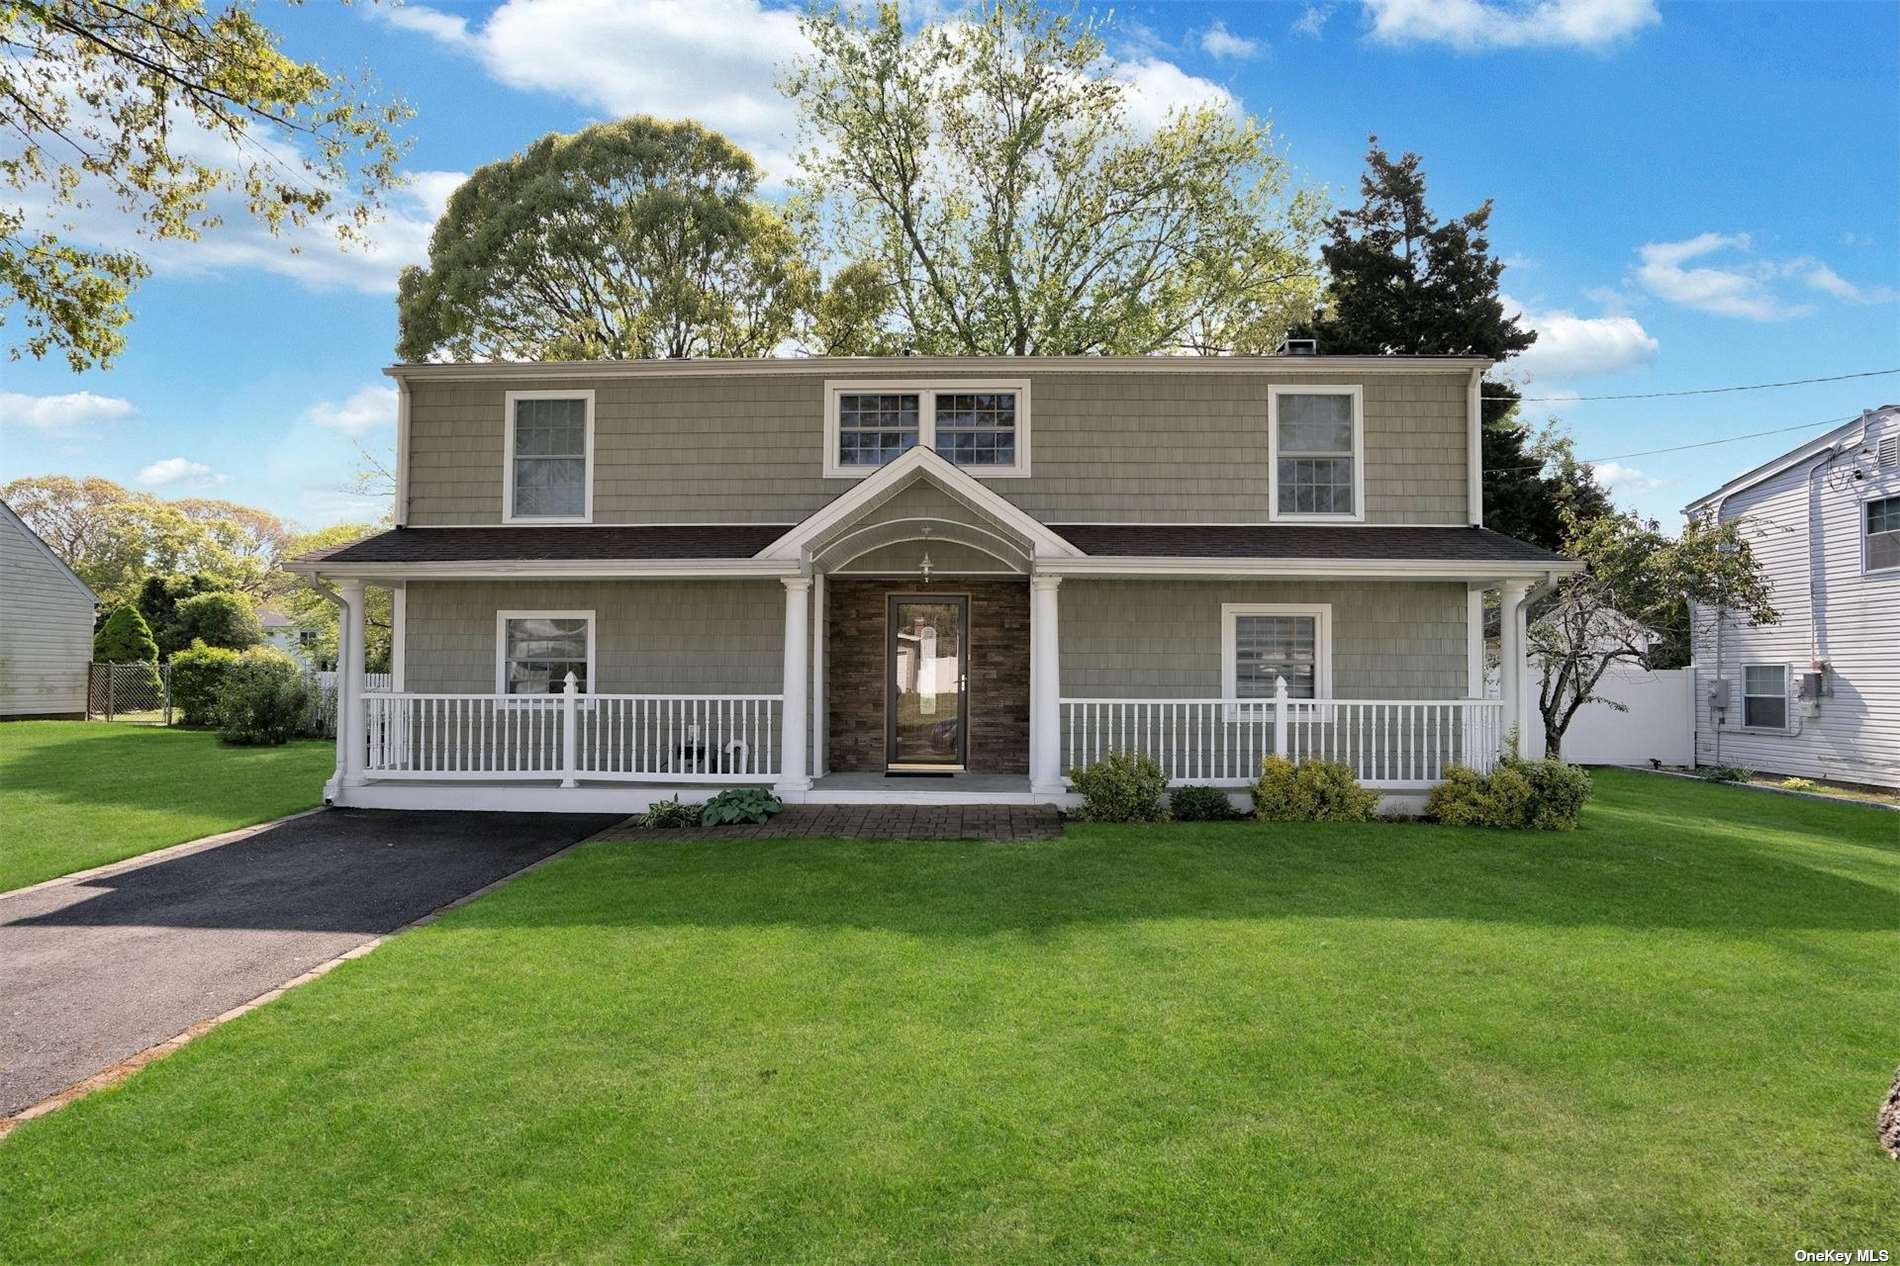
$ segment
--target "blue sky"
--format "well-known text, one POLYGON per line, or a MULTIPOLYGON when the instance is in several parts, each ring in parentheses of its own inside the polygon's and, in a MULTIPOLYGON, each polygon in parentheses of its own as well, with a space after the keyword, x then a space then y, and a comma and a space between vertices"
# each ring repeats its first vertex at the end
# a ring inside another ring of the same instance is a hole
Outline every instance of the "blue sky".
MULTIPOLYGON (((1572 397, 1688 389, 1900 367, 1900 6, 1884 3, 1652 3, 1648 0, 1344 0, 1329 4, 1142 4, 1118 7, 1110 48, 1144 110, 1207 97, 1268 118, 1303 178, 1353 203, 1367 134, 1424 156, 1435 210, 1448 214, 1494 198, 1493 246, 1509 263, 1504 289, 1543 337, 1518 371, 1538 409, 1564 418, 1585 458, 1603 458, 1620 501, 1668 520, 1692 497, 1860 408, 1900 399, 1900 377, 1687 399, 1611 402, 1572 397), (1816 430, 1667 454, 1621 455, 1807 422, 1816 430)), ((356 443, 387 450, 394 399, 378 370, 393 359, 395 272, 424 254, 430 221, 459 176, 542 135, 637 111, 699 118, 749 146, 776 179, 789 169, 791 114, 772 89, 773 65, 797 47, 793 15, 755 0, 513 0, 492 4, 263 10, 293 54, 375 78, 413 104, 412 188, 396 198, 373 252, 343 256, 316 240, 300 255, 237 222, 200 243, 151 252, 157 273, 138 290, 129 349, 112 369, 75 376, 57 361, 0 366, 0 479, 38 473, 100 474, 165 495, 216 495, 265 506, 307 526, 373 517, 379 508, 346 494, 356 443)), ((99 241, 121 241, 109 217, 86 219, 99 241)))

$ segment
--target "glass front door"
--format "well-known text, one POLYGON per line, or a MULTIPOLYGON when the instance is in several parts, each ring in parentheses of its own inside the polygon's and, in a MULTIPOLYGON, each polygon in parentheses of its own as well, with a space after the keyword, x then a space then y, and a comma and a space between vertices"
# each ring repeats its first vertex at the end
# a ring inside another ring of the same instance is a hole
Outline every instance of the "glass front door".
POLYGON ((887 660, 890 676, 888 693, 887 762, 892 769, 960 769, 966 762, 967 598, 962 596, 920 597, 893 596, 889 599, 887 660))

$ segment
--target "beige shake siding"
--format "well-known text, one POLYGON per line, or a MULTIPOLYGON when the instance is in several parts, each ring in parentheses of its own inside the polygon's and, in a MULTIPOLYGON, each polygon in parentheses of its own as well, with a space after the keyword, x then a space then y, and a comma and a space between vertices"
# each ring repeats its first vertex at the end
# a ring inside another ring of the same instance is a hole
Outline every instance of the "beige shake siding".
MULTIPOLYGON (((1222 603, 1328 603, 1332 606, 1334 694, 1341 698, 1423 699, 1463 697, 1467 692, 1468 609, 1462 584, 1379 582, 1257 582, 1070 579, 1060 587, 1063 695, 1215 699, 1221 692, 1222 603)), ((413 582, 408 585, 405 686, 419 692, 491 692, 496 676, 496 617, 499 610, 592 610, 596 612, 597 691, 612 693, 777 693, 781 690, 783 589, 771 581, 413 582)))
MULTIPOLYGON (((1043 521, 1266 523, 1268 516, 1267 390, 1270 385, 1357 384, 1364 388, 1366 506, 1369 523, 1462 525, 1468 521, 1468 371, 1404 373, 1182 371, 1017 371, 1030 382, 1030 478, 989 478, 986 485, 1043 521)), ((415 379, 409 386, 409 525, 496 524, 502 513, 504 399, 506 391, 570 387, 595 391, 594 519, 599 523, 797 522, 851 487, 851 480, 823 478, 825 373, 714 375, 454 381, 415 379)), ((912 373, 882 366, 871 377, 943 382, 971 374, 912 373)))

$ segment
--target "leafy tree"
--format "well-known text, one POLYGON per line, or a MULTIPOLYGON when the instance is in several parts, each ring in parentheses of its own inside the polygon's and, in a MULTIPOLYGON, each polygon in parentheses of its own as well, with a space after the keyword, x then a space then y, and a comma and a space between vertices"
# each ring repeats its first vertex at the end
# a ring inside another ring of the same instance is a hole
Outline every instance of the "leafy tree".
POLYGON ((188 646, 200 641, 212 648, 243 650, 263 642, 262 628, 249 599, 241 593, 213 591, 186 598, 176 604, 176 630, 188 646))
POLYGON ((158 660, 158 647, 146 622, 135 606, 120 606, 114 610, 94 638, 93 658, 98 662, 115 664, 154 663, 158 660))
MULTIPOLYGON (((1362 206, 1337 212, 1330 221, 1330 240, 1320 248, 1330 276, 1323 310, 1300 332, 1318 338, 1322 352, 1348 354, 1474 355, 1505 361, 1534 344, 1536 333, 1519 325, 1517 314, 1507 313, 1498 292, 1504 264, 1492 255, 1487 233, 1492 209, 1490 200, 1462 216, 1440 221, 1427 208, 1425 175, 1415 152, 1393 161, 1373 137, 1361 183, 1362 206)), ((1565 511, 1586 522, 1611 511, 1608 496, 1550 429, 1536 435, 1518 416, 1519 391, 1507 382, 1488 377, 1482 388, 1485 523, 1491 528, 1554 550, 1563 546, 1565 511)))
POLYGON ((220 586, 210 578, 200 574, 186 575, 153 575, 146 578, 138 593, 137 608, 150 629, 161 659, 168 660, 189 644, 189 638, 181 636, 178 625, 176 607, 179 601, 202 593, 217 591, 220 586))
POLYGON ((243 0, 212 9, 204 0, 27 0, 0 6, 0 111, 12 142, 0 160, 0 182, 53 210, 50 218, 29 214, 24 206, 0 207, 0 314, 18 304, 25 334, 8 348, 12 357, 62 352, 75 372, 109 363, 124 345, 131 289, 150 271, 136 251, 79 247, 61 237, 62 222, 96 202, 111 203, 146 239, 195 239, 221 222, 220 198, 272 231, 326 225, 345 243, 360 240, 395 181, 402 147, 393 134, 409 112, 400 103, 375 104, 356 86, 288 56, 243 0))
POLYGON ((438 357, 506 360, 768 355, 791 334, 797 313, 809 302, 816 275, 800 258, 796 234, 784 217, 756 196, 760 173, 750 157, 724 137, 690 121, 672 122, 638 116, 568 134, 549 134, 514 157, 480 167, 453 195, 432 236, 428 266, 406 268, 400 281, 398 354, 410 361, 438 357))
POLYGON ((1604 674, 1617 664, 1664 667, 1675 645, 1688 642, 1691 620, 1742 617, 1753 627, 1779 622, 1771 601, 1771 588, 1739 524, 1688 523, 1678 539, 1665 535, 1657 522, 1629 514, 1607 514, 1583 523, 1571 517, 1571 538, 1563 552, 1588 564, 1588 571, 1564 579, 1535 612, 1529 628, 1529 650, 1544 672, 1537 702, 1546 727, 1546 755, 1557 756, 1568 725, 1583 705, 1596 700, 1620 711, 1625 706, 1594 693, 1604 674))
MULTIPOLYGON (((805 139, 799 187, 827 241, 827 255, 875 270, 889 297, 888 331, 905 346, 924 354, 1139 354, 1157 351, 1248 352, 1274 349, 1291 320, 1311 310, 1319 282, 1310 255, 1323 208, 1316 194, 1296 189, 1264 123, 1207 106, 1176 112, 1150 135, 1129 122, 1130 87, 1109 72, 1097 21, 1052 11, 1031 0, 985 0, 956 18, 906 33, 895 0, 885 0, 873 11, 842 4, 809 13, 801 25, 813 49, 781 83, 799 108, 805 139)), ((860 317, 842 327, 865 337, 871 328, 860 317)))
MULTIPOLYGON (((336 662, 339 650, 339 611, 337 606, 309 585, 298 583, 274 600, 295 625, 318 630, 315 658, 325 662, 336 662)), ((365 589, 365 642, 366 672, 389 671, 393 625, 393 593, 385 587, 370 586, 365 589)), ((368 536, 381 529, 375 524, 346 523, 296 537, 286 552, 288 558, 337 548, 368 536)))

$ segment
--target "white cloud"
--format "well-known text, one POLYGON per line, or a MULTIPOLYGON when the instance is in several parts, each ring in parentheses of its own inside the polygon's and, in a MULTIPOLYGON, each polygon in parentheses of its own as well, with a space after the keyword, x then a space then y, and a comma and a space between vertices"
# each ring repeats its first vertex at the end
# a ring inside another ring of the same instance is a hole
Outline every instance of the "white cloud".
POLYGON ((1647 474, 1639 469, 1614 461, 1593 463, 1592 468, 1599 483, 1608 490, 1627 495, 1634 495, 1655 491, 1665 486, 1669 480, 1647 474))
POLYGON ((205 487, 225 482, 225 476, 216 473, 207 465, 180 457, 172 457, 153 462, 141 469, 134 478, 136 482, 145 487, 205 487))
POLYGON ((1292 25, 1293 32, 1304 36, 1316 38, 1320 36, 1333 11, 1333 3, 1306 5, 1299 16, 1292 25))
POLYGON ((1844 278, 1823 261, 1807 256, 1777 260, 1755 256, 1750 235, 1706 232, 1681 241, 1648 243, 1640 247, 1633 279, 1646 291, 1669 302, 1716 314, 1765 321, 1803 315, 1813 307, 1786 298, 1777 283, 1792 282, 1837 299, 1860 304, 1883 303, 1900 299, 1900 290, 1884 285, 1862 287, 1844 278))
POLYGON ((1200 33, 1199 42, 1202 51, 1219 60, 1244 60, 1257 56, 1263 49, 1262 41, 1234 34, 1226 26, 1224 22, 1218 20, 1200 33))
POLYGON ((1537 340, 1530 348, 1512 361, 1512 365, 1538 377, 1563 379, 1616 373, 1653 361, 1660 345, 1634 317, 1618 313, 1588 318, 1563 309, 1535 310, 1507 296, 1500 296, 1507 311, 1518 310, 1521 322, 1537 332, 1537 340))
POLYGON ((1373 39, 1390 44, 1438 43, 1463 51, 1528 47, 1601 49, 1619 42, 1662 20, 1653 0, 1533 0, 1501 4, 1484 0, 1365 0, 1373 39))
POLYGON ((58 395, 36 396, 11 392, 0 392, 0 425, 21 427, 42 432, 55 432, 80 430, 100 423, 118 421, 131 417, 137 411, 128 400, 82 391, 58 395))
POLYGON ((479 24, 420 4, 375 10, 383 19, 475 57, 493 78, 514 88, 557 94, 612 116, 645 113, 668 118, 691 117, 728 136, 754 155, 772 185, 782 184, 793 168, 792 111, 774 85, 780 66, 809 49, 793 9, 764 7, 758 0, 698 0, 690 5, 671 0, 508 0, 479 24))
POLYGON ((1110 73, 1129 88, 1124 99, 1124 116, 1130 126, 1139 132, 1150 133, 1160 128, 1173 113, 1205 106, 1223 113, 1239 113, 1240 103, 1228 90, 1213 82, 1187 73, 1171 62, 1153 58, 1115 63, 1110 73))
POLYGON ((373 384, 361 388, 340 402, 320 401, 307 412, 308 419, 318 426, 337 431, 353 438, 359 438, 378 427, 395 424, 399 391, 392 385, 373 384))

